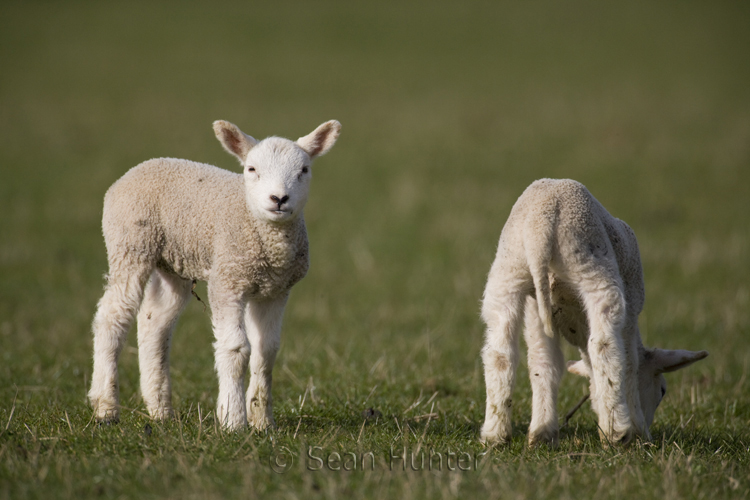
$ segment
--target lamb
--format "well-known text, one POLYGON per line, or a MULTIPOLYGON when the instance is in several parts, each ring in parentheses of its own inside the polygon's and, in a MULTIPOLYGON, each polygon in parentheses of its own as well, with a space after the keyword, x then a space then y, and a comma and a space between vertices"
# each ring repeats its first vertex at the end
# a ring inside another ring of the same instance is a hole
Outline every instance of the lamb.
POLYGON ((572 180, 541 179, 531 184, 516 202, 502 231, 495 260, 491 268, 483 298, 482 317, 487 326, 486 343, 482 351, 487 393, 486 415, 480 438, 487 444, 504 443, 511 439, 511 397, 518 360, 518 338, 522 316, 525 324, 524 334, 528 349, 528 363, 532 389, 532 416, 528 436, 529 445, 558 443, 557 393, 564 363, 559 341, 562 336, 580 350, 582 360, 568 363, 569 372, 589 377, 592 406, 598 417, 599 434, 604 444, 626 444, 636 437, 650 439, 649 430, 656 409, 667 391, 663 373, 683 368, 707 356, 707 351, 649 349, 643 346, 637 322, 645 300, 642 268, 636 238, 629 225, 610 215, 582 184, 572 180))
POLYGON ((169 356, 172 332, 197 280, 207 281, 215 339, 215 367, 219 381, 216 416, 225 427, 235 430, 250 425, 260 431, 274 425, 271 392, 272 371, 279 345, 283 311, 292 286, 305 276, 309 265, 308 242, 303 214, 311 179, 311 161, 331 150, 340 133, 340 123, 332 119, 295 142, 275 136, 258 141, 227 121, 215 121, 212 128, 224 148, 242 163, 244 174, 237 174, 209 165, 183 160, 165 158, 149 160, 131 169, 110 187, 104 199, 103 229, 109 264, 104 295, 99 302, 93 323, 94 345, 94 365, 89 399, 99 421, 118 421, 119 415, 117 361, 133 318, 137 315, 138 345, 142 395, 151 418, 166 419, 173 415, 169 369, 169 356), (246 398, 243 386, 249 363, 251 375, 246 398))

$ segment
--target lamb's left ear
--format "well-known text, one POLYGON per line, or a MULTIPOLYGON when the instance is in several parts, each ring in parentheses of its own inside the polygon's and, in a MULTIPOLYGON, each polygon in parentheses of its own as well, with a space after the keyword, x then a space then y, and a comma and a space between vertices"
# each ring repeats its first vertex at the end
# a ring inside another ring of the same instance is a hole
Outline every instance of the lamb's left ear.
POLYGON ((302 137, 297 140, 297 144, 313 159, 319 156, 326 154, 334 145, 340 133, 341 125, 337 120, 331 120, 322 124, 307 136, 302 137))
POLYGON ((658 349, 653 349, 653 361, 656 373, 663 373, 672 372, 688 366, 695 362, 707 357, 709 353, 705 351, 672 350, 658 349))
POLYGON ((213 128, 216 136, 226 151, 235 156, 244 164, 248 153, 259 141, 244 133, 235 125, 229 122, 222 120, 218 120, 213 123, 213 128))
POLYGON ((590 373, 588 368, 582 359, 577 361, 569 361, 567 364, 567 370, 572 373, 583 377, 590 378, 590 373))

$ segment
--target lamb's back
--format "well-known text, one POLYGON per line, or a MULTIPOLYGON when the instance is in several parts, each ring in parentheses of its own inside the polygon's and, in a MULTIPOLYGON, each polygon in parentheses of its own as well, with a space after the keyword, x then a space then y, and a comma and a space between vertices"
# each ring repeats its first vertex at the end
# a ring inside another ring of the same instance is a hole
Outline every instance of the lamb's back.
MULTIPOLYGON (((593 257, 599 263, 611 263, 621 278, 629 310, 636 315, 642 310, 645 297, 641 261, 635 234, 625 222, 611 215, 583 184, 569 179, 540 179, 531 184, 519 199, 512 211, 513 227, 525 229, 524 244, 528 247, 543 243, 535 240, 546 233, 545 228, 552 225, 553 229, 550 236, 554 238, 554 256, 558 269, 580 268, 593 257)), ((514 233, 523 231, 515 228, 514 233)))
POLYGON ((212 266, 217 238, 238 237, 252 232, 244 198, 244 185, 242 176, 210 165, 184 160, 161 158, 147 161, 133 168, 110 187, 105 196, 103 220, 103 230, 110 260, 126 251, 148 260, 157 259, 160 266, 188 279, 205 279, 212 266))

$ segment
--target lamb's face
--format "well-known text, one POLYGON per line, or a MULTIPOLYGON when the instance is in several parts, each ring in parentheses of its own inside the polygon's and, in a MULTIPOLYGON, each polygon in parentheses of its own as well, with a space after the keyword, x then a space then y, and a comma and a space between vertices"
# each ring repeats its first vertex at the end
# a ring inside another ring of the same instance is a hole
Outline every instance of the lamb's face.
MULTIPOLYGON (((655 348, 653 349, 643 349, 639 354, 638 379, 638 387, 640 403, 645 425, 644 433, 646 438, 654 418, 655 412, 666 393, 667 386, 664 374, 684 368, 708 356, 708 351, 667 350, 655 348)), ((591 367, 582 360, 568 362, 568 372, 591 378, 591 367)), ((599 416, 599 398, 598 389, 592 384, 592 390, 591 399, 594 410, 599 416)))
POLYGON ((653 421, 655 412, 660 403, 666 394, 667 388, 666 380, 662 372, 655 364, 653 351, 646 350, 639 363, 639 378, 638 383, 640 402, 647 430, 649 429, 653 421))
POLYGON ((300 215, 307 200, 311 176, 311 161, 328 152, 336 142, 341 126, 339 122, 334 120, 323 123, 312 132, 294 142, 290 140, 276 137, 271 137, 259 142, 229 122, 219 120, 213 123, 215 134, 226 150, 238 158, 243 166, 248 208, 259 220, 280 223, 291 221, 300 215))
POLYGON ((310 156, 293 142, 287 139, 272 137, 260 142, 250 150, 244 163, 244 174, 248 205, 253 214, 259 219, 278 223, 293 220, 301 213, 307 200, 312 175, 310 156))

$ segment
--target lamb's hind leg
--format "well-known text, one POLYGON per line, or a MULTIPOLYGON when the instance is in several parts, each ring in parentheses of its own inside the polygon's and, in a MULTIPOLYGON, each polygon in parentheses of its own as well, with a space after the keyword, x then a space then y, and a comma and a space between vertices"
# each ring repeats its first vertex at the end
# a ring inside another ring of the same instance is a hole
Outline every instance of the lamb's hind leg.
POLYGON ((518 359, 518 340, 525 293, 517 289, 508 289, 503 286, 493 287, 487 286, 493 290, 486 291, 482 310, 483 319, 487 325, 486 342, 482 352, 487 393, 486 416, 481 432, 481 440, 486 443, 506 443, 510 441, 512 434, 511 416, 512 392, 515 382, 515 376, 518 359))
POLYGON ((157 419, 169 418, 172 414, 170 377, 169 372, 169 357, 171 338, 179 316, 189 300, 192 282, 156 269, 152 274, 145 291, 143 300, 137 318, 138 334, 139 363, 141 378, 141 391, 150 415, 157 419))
POLYGON ((544 442, 555 447, 558 443, 558 434, 559 430, 557 408, 557 402, 559 383, 564 370, 564 360, 558 334, 553 339, 546 335, 538 312, 538 306, 535 298, 531 296, 526 298, 525 317, 525 339, 527 344, 529 373, 533 393, 532 419, 530 424, 528 438, 530 447, 544 442))
POLYGON ((125 265, 114 266, 110 263, 110 273, 107 277, 105 292, 99 302, 93 323, 94 343, 94 362, 91 387, 88 396, 95 413, 95 417, 101 421, 115 421, 119 419, 119 391, 117 362, 131 324, 142 300, 144 286, 151 271, 147 266, 135 264, 129 267, 125 265))

